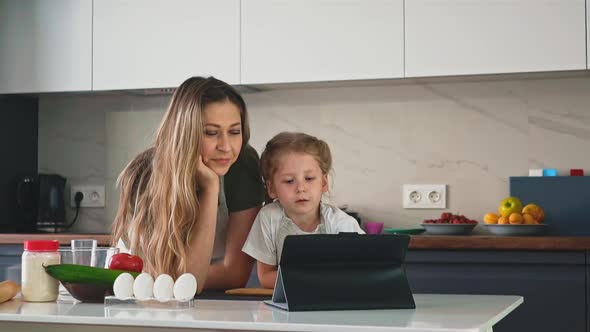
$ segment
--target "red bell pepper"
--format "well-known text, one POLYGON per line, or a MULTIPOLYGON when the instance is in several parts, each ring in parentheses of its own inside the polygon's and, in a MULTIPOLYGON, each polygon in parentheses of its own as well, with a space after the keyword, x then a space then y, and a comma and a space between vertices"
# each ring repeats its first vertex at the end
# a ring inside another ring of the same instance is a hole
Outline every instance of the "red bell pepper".
POLYGON ((143 268, 143 263, 142 259, 138 256, 132 255, 125 253, 119 253, 112 256, 111 261, 109 265, 109 269, 113 269, 129 271, 141 273, 143 268))

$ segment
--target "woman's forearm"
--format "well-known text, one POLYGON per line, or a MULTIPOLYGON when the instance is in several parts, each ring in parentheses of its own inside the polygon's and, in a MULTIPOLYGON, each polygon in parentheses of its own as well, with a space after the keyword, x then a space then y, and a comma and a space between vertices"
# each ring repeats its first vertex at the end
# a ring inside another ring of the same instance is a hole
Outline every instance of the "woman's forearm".
POLYGON ((243 254, 247 257, 238 261, 234 261, 235 266, 228 266, 225 261, 218 262, 209 266, 209 270, 207 274, 207 280, 206 289, 217 289, 240 288, 245 286, 248 281, 252 267, 252 259, 243 254))
POLYGON ((210 266, 207 275, 206 289, 218 289, 239 288, 244 287, 247 283, 251 273, 254 259, 242 252, 242 248, 250 231, 251 227, 260 207, 254 207, 248 209, 229 213, 226 232, 226 243, 223 259, 210 266))
POLYGON ((217 218, 217 213, 219 185, 213 185, 202 191, 199 197, 200 211, 199 218, 193 227, 188 250, 188 272, 192 273, 197 279, 197 293, 201 292, 206 282, 207 272, 211 259, 213 248, 217 218))

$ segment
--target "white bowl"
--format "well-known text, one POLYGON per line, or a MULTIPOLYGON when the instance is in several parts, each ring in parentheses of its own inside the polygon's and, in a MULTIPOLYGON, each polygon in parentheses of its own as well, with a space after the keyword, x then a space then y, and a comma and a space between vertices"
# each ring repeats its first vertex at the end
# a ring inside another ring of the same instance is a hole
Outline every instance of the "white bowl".
POLYGON ((490 232, 495 235, 506 236, 522 236, 535 235, 541 233, 547 229, 547 224, 484 224, 490 232))
POLYGON ((437 224, 433 223, 422 223, 421 226, 425 228, 427 233, 433 235, 466 235, 471 233, 474 228, 478 224, 459 224, 441 223, 437 224))

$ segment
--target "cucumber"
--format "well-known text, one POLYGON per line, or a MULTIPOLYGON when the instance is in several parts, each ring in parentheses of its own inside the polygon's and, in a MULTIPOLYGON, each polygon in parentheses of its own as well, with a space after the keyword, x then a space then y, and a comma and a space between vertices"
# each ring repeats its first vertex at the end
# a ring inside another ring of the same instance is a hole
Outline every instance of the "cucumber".
POLYGON ((140 273, 128 271, 108 269, 74 264, 58 264, 54 265, 44 266, 46 272, 55 279, 62 282, 79 283, 104 284, 113 284, 116 278, 123 273, 130 273, 135 278, 140 273))

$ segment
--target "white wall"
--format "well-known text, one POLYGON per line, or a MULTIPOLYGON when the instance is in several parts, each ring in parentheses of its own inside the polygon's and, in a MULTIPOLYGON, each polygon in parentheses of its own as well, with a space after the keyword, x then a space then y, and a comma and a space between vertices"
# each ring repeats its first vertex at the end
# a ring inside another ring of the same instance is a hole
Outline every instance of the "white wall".
MULTIPOLYGON (((529 168, 555 167, 564 172, 572 168, 583 168, 590 174, 590 155, 584 147, 590 143, 590 78, 561 78, 550 79, 392 85, 386 86, 295 89, 284 89, 244 95, 251 115, 252 145, 260 152, 268 139, 277 132, 284 130, 308 132, 326 140, 332 148, 335 168, 331 199, 337 205, 346 204, 359 211, 365 220, 384 221, 387 227, 415 227, 424 219, 438 216, 442 210, 406 210, 402 208, 401 185, 405 183, 448 183, 447 210, 461 213, 481 221, 484 213, 495 210, 500 200, 509 193, 508 177, 526 175, 529 168)), ((108 232, 117 207, 118 194, 114 186, 117 175, 133 155, 149 144, 170 96, 149 97, 126 94, 119 95, 65 96, 47 95, 40 98, 39 129, 39 171, 54 172, 67 176, 69 184, 104 183, 107 188, 107 205, 105 209, 84 209, 73 231, 108 232)))

